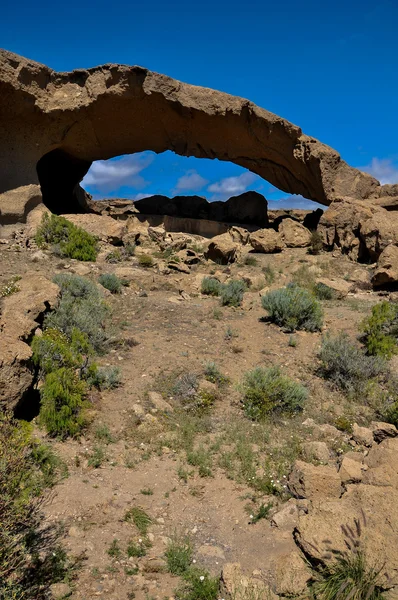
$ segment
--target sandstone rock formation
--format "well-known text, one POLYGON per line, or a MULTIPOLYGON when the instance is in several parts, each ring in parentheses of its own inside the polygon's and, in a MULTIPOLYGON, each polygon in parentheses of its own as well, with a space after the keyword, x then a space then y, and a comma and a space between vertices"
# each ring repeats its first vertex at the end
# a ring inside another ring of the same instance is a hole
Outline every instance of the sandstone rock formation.
POLYGON ((272 229, 262 229, 257 231, 250 234, 249 238, 249 242, 255 251, 261 253, 272 253, 279 252, 285 247, 285 243, 281 235, 272 229))
POLYGON ((19 291, 3 299, 0 315, 0 405, 9 409, 14 409, 20 401, 24 401, 24 395, 29 389, 33 381, 33 369, 31 363, 32 352, 29 343, 45 312, 55 307, 57 303, 59 291, 58 286, 39 274, 23 277, 18 283, 19 291))
POLYGON ((311 234, 309 230, 301 224, 289 218, 283 219, 278 229, 278 231, 281 235, 287 247, 299 248, 308 247, 311 241, 311 234))
POLYGON ((347 165, 335 150, 302 133, 300 128, 246 100, 213 90, 189 85, 140 67, 109 64, 87 70, 76 70, 70 73, 58 73, 43 65, 3 50, 0 54, 0 161, 2 168, 0 179, 0 192, 40 182, 45 204, 56 213, 78 212, 86 200, 79 184, 93 161, 145 150, 160 152, 171 150, 181 155, 211 158, 234 162, 252 171, 286 192, 300 194, 328 206, 336 198, 347 196, 356 199, 377 199, 386 194, 390 203, 395 193, 395 189, 384 189, 374 178, 347 165))

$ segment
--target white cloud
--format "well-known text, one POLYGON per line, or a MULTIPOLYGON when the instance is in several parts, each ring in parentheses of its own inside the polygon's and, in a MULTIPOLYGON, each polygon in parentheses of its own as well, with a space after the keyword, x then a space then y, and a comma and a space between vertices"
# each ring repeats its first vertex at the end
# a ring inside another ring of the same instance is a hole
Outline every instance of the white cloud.
POLYGON ((391 184, 398 183, 398 166, 394 164, 391 159, 379 159, 376 157, 374 157, 370 164, 362 167, 358 167, 359 169, 368 173, 372 175, 379 180, 381 184, 391 184))
POLYGON ((132 196, 132 199, 137 201, 143 199, 148 198, 154 195, 155 194, 145 193, 139 193, 132 196))
POLYGON ((254 183, 260 177, 248 171, 241 174, 241 175, 233 177, 228 177, 212 184, 207 188, 209 192, 214 193, 210 200, 225 200, 232 196, 238 195, 246 191, 248 187, 254 183))
POLYGON ((141 189, 149 183, 139 174, 152 163, 155 156, 149 153, 143 152, 108 161, 103 160, 94 162, 87 173, 82 182, 83 186, 89 186, 93 188, 99 193, 108 193, 116 190, 123 186, 128 186, 141 189))
POLYGON ((198 191, 204 187, 207 183, 209 182, 194 170, 188 170, 186 174, 179 178, 177 182, 176 186, 173 191, 173 194, 190 191, 198 191))

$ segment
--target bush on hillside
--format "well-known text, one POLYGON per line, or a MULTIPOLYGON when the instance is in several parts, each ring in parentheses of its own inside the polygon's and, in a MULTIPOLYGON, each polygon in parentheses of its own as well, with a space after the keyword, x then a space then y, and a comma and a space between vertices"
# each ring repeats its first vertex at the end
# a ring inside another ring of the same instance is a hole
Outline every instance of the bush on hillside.
POLYGON ((117 294, 121 293, 122 289, 122 283, 118 277, 114 274, 105 273, 100 275, 99 279, 99 283, 105 288, 109 290, 113 294, 117 294))
POLYGON ((372 314, 363 321, 361 328, 363 332, 363 341, 369 354, 383 357, 389 359, 398 351, 398 303, 384 301, 372 307, 372 314))
POLYGON ((232 280, 225 284, 221 288, 220 297, 221 295, 221 304, 224 305, 236 307, 240 306, 242 302, 244 293, 247 289, 247 286, 245 282, 241 280, 232 280))
POLYGON ((45 213, 43 216, 42 221, 36 233, 35 240, 39 247, 45 247, 52 246, 57 248, 62 256, 84 261, 95 261, 98 253, 98 246, 96 238, 81 228, 76 226, 65 218, 57 215, 45 213))
POLYGON ((301 329, 313 332, 321 329, 322 325, 323 317, 322 309, 319 303, 309 291, 295 284, 289 284, 287 287, 271 291, 262 296, 262 305, 269 315, 269 319, 290 332, 301 329))
POLYGON ((56 437, 65 438, 69 436, 73 437, 79 434, 87 423, 84 413, 84 409, 86 405, 86 399, 87 387, 84 381, 81 381, 73 370, 63 367, 48 374, 40 391, 41 398, 40 421, 45 427, 49 435, 56 437))
POLYGON ((210 277, 206 277, 202 280, 201 287, 201 293, 206 295, 215 296, 219 296, 221 292, 222 285, 218 279, 210 277))
POLYGON ((282 374, 280 368, 276 366, 268 368, 258 367, 246 373, 245 374, 241 387, 243 394, 242 402, 245 414, 250 418, 254 420, 259 420, 273 413, 287 413, 292 414, 301 411, 308 396, 308 392, 305 387, 282 374))
POLYGON ((72 329, 70 338, 59 329, 50 328, 44 330, 43 335, 34 337, 31 344, 34 364, 39 367, 42 372, 46 374, 63 367, 70 369, 82 369, 87 363, 87 358, 93 354, 93 349, 86 334, 75 328, 72 329))
POLYGON ((364 392, 368 383, 378 377, 386 373, 387 369, 386 361, 382 358, 377 356, 367 356, 363 350, 355 344, 351 342, 347 334, 341 333, 334 335, 325 335, 318 355, 321 362, 320 373, 324 378, 330 380, 338 387, 346 392, 358 394, 364 392))

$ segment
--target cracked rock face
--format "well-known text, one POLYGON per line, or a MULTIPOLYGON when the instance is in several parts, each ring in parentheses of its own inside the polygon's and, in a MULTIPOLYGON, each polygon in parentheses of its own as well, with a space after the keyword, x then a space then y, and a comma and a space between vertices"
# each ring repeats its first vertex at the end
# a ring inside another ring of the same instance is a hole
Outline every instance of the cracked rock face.
MULTIPOLYGON (((210 158, 233 162, 247 168, 288 193, 300 194, 328 206, 336 198, 346 196, 356 199, 378 199, 384 192, 378 180, 347 165, 335 150, 302 133, 300 128, 244 99, 209 89, 186 84, 140 67, 112 64, 66 73, 58 73, 43 65, 6 51, 0 52, 0 193, 21 186, 41 182, 44 203, 54 212, 77 212, 84 199, 78 186, 93 161, 148 150, 159 153, 170 149, 180 155, 210 158)), ((396 191, 388 189, 390 202, 396 191)))

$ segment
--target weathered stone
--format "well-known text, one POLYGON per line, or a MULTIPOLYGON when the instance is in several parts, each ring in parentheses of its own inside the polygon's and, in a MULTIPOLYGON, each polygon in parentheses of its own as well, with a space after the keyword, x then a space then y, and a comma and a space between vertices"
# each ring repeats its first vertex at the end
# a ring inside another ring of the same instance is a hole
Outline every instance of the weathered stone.
POLYGON ((363 473, 362 472, 361 463, 345 456, 342 461, 340 467, 339 473, 341 480, 343 484, 352 483, 356 483, 361 481, 363 473))
POLYGON ((344 195, 354 198, 376 198, 384 192, 376 179, 347 165, 335 150, 302 133, 300 128, 246 100, 209 89, 188 85, 140 67, 110 64, 71 73, 58 73, 45 66, 3 50, 0 55, 0 84, 1 114, 7 115, 0 124, 0 162, 3 166, 0 184, 1 191, 41 181, 44 204, 63 213, 79 204, 79 183, 93 160, 137 152, 147 149, 162 152, 170 149, 180 154, 229 160, 252 170, 277 187, 289 193, 299 194, 327 205, 335 198, 344 195))
POLYGON ((4 298, 0 318, 0 404, 9 409, 14 409, 21 400, 33 382, 33 369, 31 362, 32 350, 26 341, 31 338, 45 312, 55 307, 58 300, 59 289, 57 285, 51 282, 41 275, 25 275, 17 284, 20 290, 4 298))
POLYGON ((188 265, 196 264, 200 262, 200 258, 198 254, 193 250, 189 249, 182 249, 184 250, 179 250, 177 253, 178 258, 184 263, 188 265))
POLYGON ((381 422, 376 422, 372 421, 370 428, 373 433, 374 440, 378 443, 382 442, 385 439, 390 437, 394 438, 394 437, 398 436, 398 431, 394 424, 381 422))
POLYGON ((296 461, 292 471, 289 476, 288 485, 290 491, 296 498, 305 498, 311 500, 317 500, 331 498, 339 498, 342 491, 340 477, 334 467, 328 466, 316 466, 300 461, 296 461))
POLYGON ((183 263, 170 261, 167 265, 167 268, 171 270, 186 274, 190 274, 190 270, 189 266, 183 263))
POLYGON ((232 226, 228 231, 232 238, 234 242, 244 245, 248 244, 250 232, 245 229, 241 227, 236 226, 232 226))
POLYGON ((164 241, 166 236, 166 232, 164 228, 162 227, 154 227, 150 226, 149 228, 148 226, 148 235, 151 240, 159 244, 164 241))
POLYGON ((375 288, 398 283, 398 245, 388 245, 379 256, 377 266, 372 279, 373 285, 375 288))
POLYGON ((307 442, 303 444, 303 449, 304 455, 307 460, 311 460, 313 459, 317 461, 324 462, 328 462, 330 459, 330 450, 325 442, 317 441, 313 441, 311 442, 307 442))
POLYGON ((299 248, 308 247, 311 242, 311 232, 305 227, 301 223, 289 218, 287 218, 282 220, 279 226, 278 231, 281 235, 287 247, 299 248))
POLYGON ((297 505, 296 500, 290 500, 277 513, 273 514, 270 520, 271 524, 279 528, 292 530, 296 525, 298 521, 299 515, 299 511, 297 505))
POLYGON ((271 567, 273 574, 273 588, 277 594, 284 597, 297 595, 306 591, 308 583, 312 576, 311 571, 302 558, 296 549, 281 556, 278 556, 277 559, 271 562, 271 567))
POLYGON ((374 445, 365 459, 365 464, 368 468, 364 474, 363 479, 363 483, 374 485, 392 487, 398 490, 398 437, 393 438, 387 438, 378 445, 374 445))
POLYGON ((339 278, 332 279, 324 278, 319 278, 316 282, 325 285, 332 290, 334 298, 339 299, 344 299, 352 289, 353 287, 352 283, 348 282, 343 279, 339 278))
POLYGON ((250 598, 256 599, 265 598, 269 600, 277 600, 278 596, 271 590, 267 584, 260 579, 253 577, 249 577, 243 574, 240 563, 226 563, 223 567, 221 578, 222 589, 226 596, 234 599, 235 600, 246 600, 250 598))
POLYGON ((249 242, 255 251, 261 253, 273 253, 280 252, 285 246, 284 242, 281 235, 273 229, 260 229, 255 232, 251 233, 249 237, 249 242))
POLYGON ((153 391, 149 391, 148 394, 148 399, 151 404, 158 410, 164 412, 171 412, 173 411, 173 407, 167 401, 163 399, 162 395, 160 393, 153 391))
POLYGON ((13 189, 0 194, 0 233, 2 226, 20 223, 26 223, 28 214, 35 208, 42 203, 42 197, 40 187, 32 184, 13 189))
POLYGON ((55 583, 50 586, 50 590, 51 596, 54 600, 65 600, 65 599, 70 597, 72 593, 72 589, 68 584, 60 582, 61 583, 55 583))
POLYGON ((352 439, 358 443, 368 447, 372 446, 373 442, 373 434, 371 430, 367 428, 358 426, 355 422, 353 425, 352 439))
POLYGON ((205 254, 206 259, 209 259, 222 264, 228 264, 236 261, 239 255, 240 245, 233 240, 229 233, 226 233, 221 235, 214 237, 208 244, 205 254))

